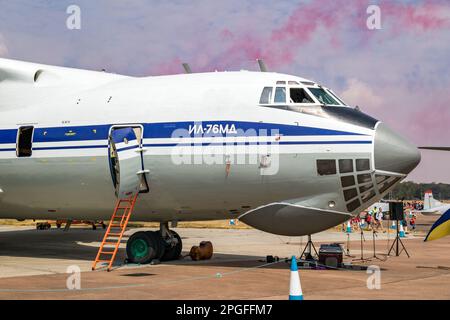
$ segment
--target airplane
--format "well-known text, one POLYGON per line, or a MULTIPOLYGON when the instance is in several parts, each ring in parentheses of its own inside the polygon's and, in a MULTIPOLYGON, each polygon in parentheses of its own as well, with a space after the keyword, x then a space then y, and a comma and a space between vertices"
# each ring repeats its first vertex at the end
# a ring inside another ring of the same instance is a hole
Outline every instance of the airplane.
POLYGON ((132 220, 160 222, 160 231, 135 233, 127 241, 128 261, 146 264, 158 257, 169 260, 175 258, 182 248, 181 236, 169 228, 181 221, 223 220, 237 219, 257 229, 278 235, 293 236, 310 235, 330 228, 346 221, 382 198, 417 166, 421 158, 417 148, 382 122, 348 105, 332 91, 314 81, 288 74, 246 71, 195 73, 137 78, 102 72, 74 69, 6 59, 0 59, 0 218, 31 219, 108 220, 117 200, 137 197, 132 216, 132 220))
MULTIPOLYGON (((444 204, 439 201, 434 199, 432 190, 427 190, 424 194, 424 206, 423 210, 415 211, 423 214, 424 215, 441 215, 450 209, 450 204, 444 204)), ((450 151, 450 147, 432 146, 422 146, 418 149, 423 150, 443 151, 447 152, 450 151)))
POLYGON ((441 203, 441 202, 435 199, 434 198, 432 190, 427 190, 424 194, 424 203, 423 210, 419 210, 415 211, 424 215, 441 215, 450 209, 450 204, 441 203))

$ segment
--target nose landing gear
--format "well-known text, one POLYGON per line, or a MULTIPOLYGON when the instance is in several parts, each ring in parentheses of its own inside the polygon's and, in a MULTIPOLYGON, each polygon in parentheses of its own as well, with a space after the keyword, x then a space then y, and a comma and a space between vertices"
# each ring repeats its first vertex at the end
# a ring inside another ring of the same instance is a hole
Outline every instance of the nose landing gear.
POLYGON ((161 223, 159 231, 140 231, 133 234, 127 242, 126 250, 127 254, 127 261, 131 263, 144 264, 150 263, 154 260, 167 261, 176 260, 180 257, 182 249, 182 241, 180 236, 174 231, 169 229, 167 223, 161 223))

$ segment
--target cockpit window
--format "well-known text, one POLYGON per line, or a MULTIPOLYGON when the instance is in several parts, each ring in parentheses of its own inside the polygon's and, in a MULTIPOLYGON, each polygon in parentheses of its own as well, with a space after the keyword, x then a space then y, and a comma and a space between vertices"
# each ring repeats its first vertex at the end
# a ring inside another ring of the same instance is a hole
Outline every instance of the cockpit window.
POLYGON ((340 105, 340 103, 335 100, 328 92, 321 88, 310 88, 312 87, 308 88, 313 95, 318 99, 320 103, 327 105, 340 105))
POLYGON ((327 92, 331 95, 332 95, 333 98, 339 102, 340 102, 340 104, 345 106, 347 104, 341 100, 334 92, 329 89, 327 89, 327 92))
POLYGON ((286 103, 286 88, 284 87, 277 87, 275 93, 274 103, 286 103))
POLYGON ((260 104, 267 104, 271 103, 272 95, 273 88, 271 87, 265 87, 263 90, 260 100, 260 104))
POLYGON ((293 111, 309 113, 314 113, 313 106, 347 106, 331 89, 309 82, 307 87, 304 82, 298 82, 293 80, 287 81, 278 80, 275 86, 270 86, 264 87, 261 94, 259 103, 261 106, 293 111))
POLYGON ((290 88, 290 95, 291 103, 314 103, 313 99, 310 96, 304 89, 300 88, 290 88))

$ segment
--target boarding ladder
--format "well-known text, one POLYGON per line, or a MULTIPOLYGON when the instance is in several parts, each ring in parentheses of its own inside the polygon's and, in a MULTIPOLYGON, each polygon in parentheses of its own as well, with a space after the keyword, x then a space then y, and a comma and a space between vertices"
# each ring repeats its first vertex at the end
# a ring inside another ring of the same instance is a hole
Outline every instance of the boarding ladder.
POLYGON ((126 199, 118 199, 114 211, 107 229, 92 267, 93 272, 96 268, 98 263, 108 263, 107 272, 111 271, 118 250, 131 215, 134 209, 138 194, 126 199))

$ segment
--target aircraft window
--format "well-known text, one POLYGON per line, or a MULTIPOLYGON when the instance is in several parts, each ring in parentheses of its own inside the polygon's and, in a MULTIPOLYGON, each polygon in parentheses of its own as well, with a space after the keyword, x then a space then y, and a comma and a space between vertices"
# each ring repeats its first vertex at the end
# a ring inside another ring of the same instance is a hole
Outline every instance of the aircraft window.
POLYGON ((339 160, 339 169, 340 173, 346 173, 353 172, 353 160, 351 159, 343 159, 339 160))
POLYGON ((17 147, 16 152, 18 157, 31 157, 32 153, 32 140, 34 128, 35 127, 29 126, 25 127, 20 127, 18 132, 17 147))
POLYGON ((352 212, 353 211, 357 209, 361 204, 360 200, 359 199, 355 199, 355 200, 347 204, 347 207, 348 211, 352 212))
POLYGON ((327 92, 331 95, 332 95, 332 97, 343 105, 346 105, 335 93, 328 89, 327 88, 327 92))
POLYGON ((301 88, 291 88, 290 91, 290 95, 291 103, 314 103, 314 101, 313 100, 305 90, 301 88))
POLYGON ((291 85, 298 85, 300 84, 296 81, 288 81, 288 84, 291 85))
POLYGON ((276 90, 275 94, 274 103, 286 103, 286 88, 284 87, 277 87, 276 90))
POLYGON ((370 160, 368 159, 357 159, 356 162, 356 170, 359 171, 365 171, 370 170, 370 160))
POLYGON ((360 174, 362 175, 358 175, 358 183, 360 184, 365 183, 372 182, 371 175, 369 174, 360 174))
POLYGON ((336 161, 334 160, 317 160, 317 170, 319 175, 332 175, 337 173, 336 165, 336 161))
POLYGON ((355 179, 353 175, 349 175, 351 176, 345 176, 341 177, 342 188, 343 187, 347 187, 355 185, 355 179))
POLYGON ((260 100, 260 104, 269 104, 271 101, 273 88, 271 87, 265 87, 263 90, 260 100))
POLYGON ((314 96, 318 99, 320 103, 328 105, 340 105, 328 92, 321 88, 308 88, 314 96))
POLYGON ((285 85, 286 83, 286 81, 277 81, 277 83, 275 84, 280 85, 285 85))
POLYGON ((357 191, 354 187, 353 189, 349 189, 344 191, 344 195, 345 201, 348 201, 356 197, 357 195, 357 191))

